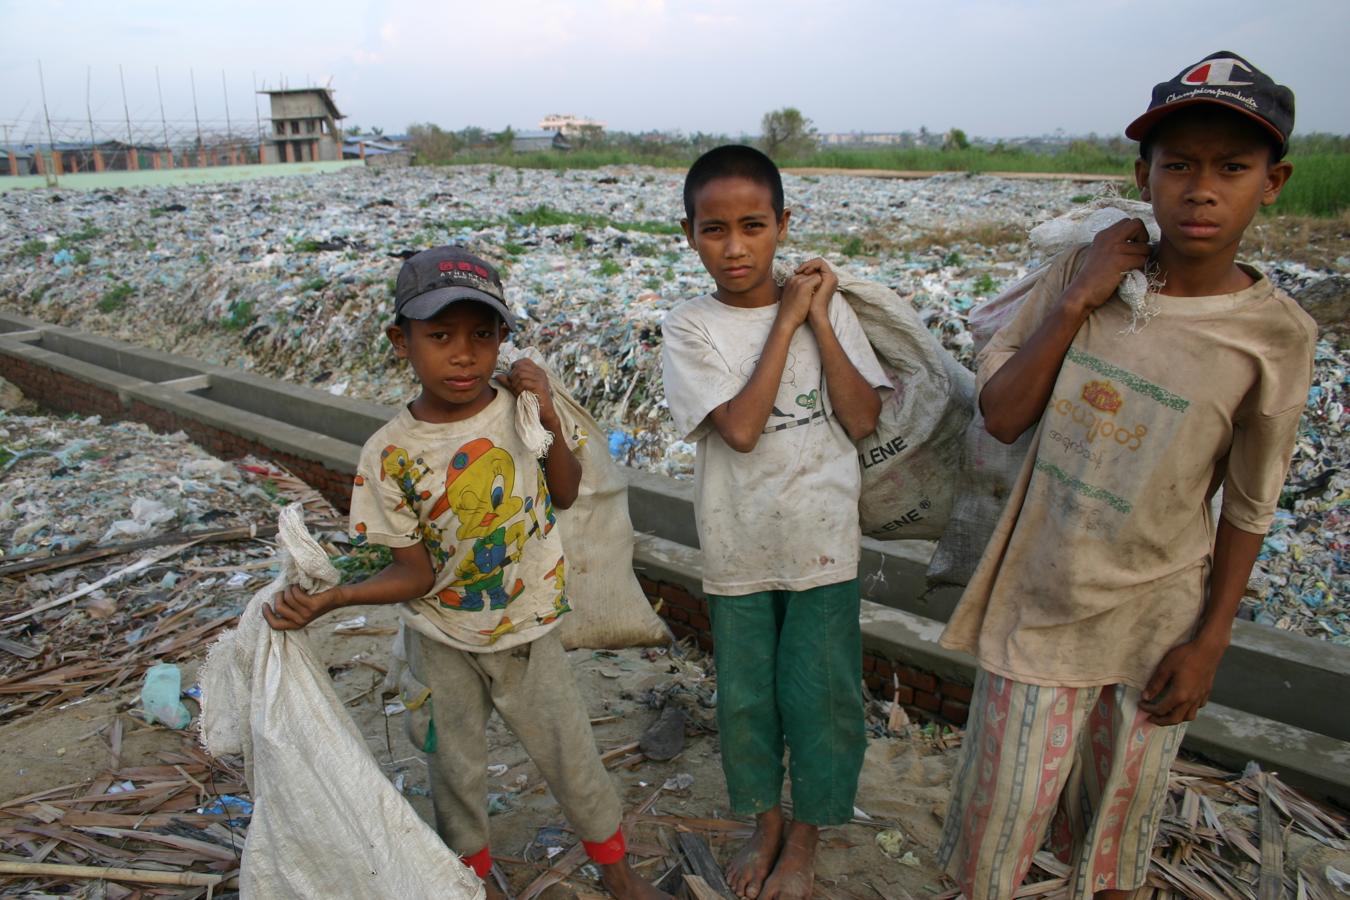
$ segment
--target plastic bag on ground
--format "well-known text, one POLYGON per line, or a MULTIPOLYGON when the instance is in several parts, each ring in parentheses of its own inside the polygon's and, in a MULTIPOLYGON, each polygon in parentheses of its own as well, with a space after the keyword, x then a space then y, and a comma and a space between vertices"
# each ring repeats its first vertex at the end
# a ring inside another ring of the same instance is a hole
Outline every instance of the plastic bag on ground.
POLYGON ((241 895, 260 898, 305 898, 328 897, 415 900, 482 900, 485 887, 391 785, 334 691, 324 666, 314 658, 305 631, 274 632, 262 617, 261 607, 286 586, 294 583, 309 591, 323 590, 338 583, 338 573, 305 528, 299 503, 286 507, 279 516, 280 576, 252 597, 236 629, 226 633, 212 646, 199 677, 202 688, 202 742, 215 755, 243 753, 254 807, 240 866, 241 895))
POLYGON ((859 508, 862 533, 880 540, 937 539, 944 531, 951 511, 963 437, 972 415, 974 376, 942 347, 910 304, 886 287, 837 270, 840 293, 856 315, 894 389, 883 402, 876 431, 857 443, 862 480, 859 508))
POLYGON ((583 469, 578 497, 570 508, 557 514, 566 558, 567 598, 573 610, 560 618, 559 633, 566 648, 617 649, 628 646, 660 646, 673 640, 668 628, 654 611, 637 580, 632 563, 634 539, 627 498, 627 483, 609 454, 604 429, 578 404, 536 350, 503 349, 503 363, 523 356, 532 359, 546 371, 558 414, 578 424, 587 433, 587 440, 576 452, 583 469))

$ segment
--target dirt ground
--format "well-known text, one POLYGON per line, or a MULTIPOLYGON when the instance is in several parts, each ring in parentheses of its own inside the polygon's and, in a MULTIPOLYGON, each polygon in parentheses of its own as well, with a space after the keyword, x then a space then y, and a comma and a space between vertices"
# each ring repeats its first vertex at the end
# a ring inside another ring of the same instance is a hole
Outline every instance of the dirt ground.
MULTIPOLYGON (((859 795, 859 808, 875 821, 824 830, 818 868, 822 896, 904 898, 933 896, 943 882, 932 862, 955 751, 942 752, 918 733, 913 739, 875 738, 869 744, 859 795), (897 828, 905 835, 899 855, 912 851, 905 864, 883 854, 876 841, 876 834, 897 828)), ((123 718, 122 766, 155 765, 158 753, 180 748, 185 735, 159 726, 147 726, 139 717, 139 685, 126 685, 122 690, 34 714, 0 728, 0 800, 91 779, 110 764, 107 735, 116 716, 123 718)), ((311 626, 314 648, 334 676, 335 685, 374 754, 423 818, 433 821, 426 764, 408 740, 404 712, 385 716, 386 698, 380 697, 382 674, 358 661, 388 665, 390 637, 388 633, 349 635, 332 630, 338 620, 365 613, 369 632, 390 632, 397 623, 394 609, 357 608, 311 626)), ((515 893, 544 871, 549 847, 575 844, 557 805, 534 767, 504 725, 494 716, 488 737, 490 763, 507 767, 489 783, 501 812, 492 815, 494 855, 515 893)), ((665 648, 653 651, 626 650, 611 654, 579 650, 570 654, 602 752, 632 744, 660 713, 643 705, 640 697, 678 677, 685 682, 698 678, 699 658, 672 660, 665 648)), ((649 811, 650 816, 729 819, 716 736, 691 727, 684 752, 669 762, 647 761, 610 767, 626 809, 631 811, 677 775, 693 776, 690 787, 663 790, 649 811)), ((662 828, 640 823, 627 834, 634 850, 654 860, 641 871, 649 878, 661 878, 662 828)), ((601 891, 593 869, 583 866, 575 875, 540 895, 548 900, 593 897, 601 891)), ((710 834, 710 847, 724 865, 750 828, 710 834)), ((193 684, 200 656, 182 667, 184 686, 193 684)))

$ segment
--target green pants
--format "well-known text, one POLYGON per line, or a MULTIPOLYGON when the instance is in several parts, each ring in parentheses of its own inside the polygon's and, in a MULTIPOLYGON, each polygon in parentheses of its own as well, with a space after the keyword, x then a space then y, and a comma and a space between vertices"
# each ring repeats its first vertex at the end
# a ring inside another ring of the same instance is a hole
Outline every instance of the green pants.
POLYGON ((860 596, 856 579, 799 592, 771 591, 739 596, 709 595, 718 683, 717 713, 725 777, 732 810, 739 815, 756 815, 779 804, 782 790, 784 746, 788 747, 794 819, 821 826, 842 824, 851 819, 866 743, 861 677, 860 596))

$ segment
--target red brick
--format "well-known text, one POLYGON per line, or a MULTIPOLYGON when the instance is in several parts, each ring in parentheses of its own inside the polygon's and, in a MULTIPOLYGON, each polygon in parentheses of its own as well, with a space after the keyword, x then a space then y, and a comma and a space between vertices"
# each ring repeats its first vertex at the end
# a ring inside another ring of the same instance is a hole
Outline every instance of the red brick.
POLYGON ((969 712, 969 706, 965 703, 949 699, 944 699, 941 704, 941 715, 948 720, 957 724, 964 724, 967 720, 969 712))
POLYGON ((694 612, 700 609, 700 599, 691 596, 683 587, 668 583, 661 583, 659 590, 660 597, 671 605, 678 606, 694 612))
POLYGON ((865 655, 863 659, 863 672, 868 673, 872 673, 876 671, 877 667, 877 657, 870 655, 865 655))
POLYGON ((697 633, 686 624, 672 621, 668 623, 672 632, 678 640, 687 637, 693 636, 697 633))
POLYGON ((669 605, 665 605, 662 610, 663 615, 670 621, 688 624, 690 620, 690 615, 688 611, 680 607, 669 605))
POLYGON ((654 598, 659 597, 659 587, 658 583, 644 576, 638 574, 637 579, 642 590, 645 595, 650 598, 654 598))
POLYGON ((688 620, 691 625, 702 631, 706 632, 711 630, 711 624, 707 614, 700 612, 690 612, 688 620))
POLYGON ((714 648, 714 644, 710 635, 706 634, 700 634, 696 636, 696 641, 699 647, 706 652, 712 653, 714 648))
POLYGON ((930 673, 924 672, 906 665, 896 665, 896 673, 901 683, 910 685, 920 691, 934 693, 937 689, 937 679, 930 673))
POLYGON ((884 691, 889 685, 885 680, 873 674, 865 677, 864 682, 870 691, 879 693, 884 691))
POLYGON ((967 704, 972 700, 972 687, 961 683, 948 681, 941 682, 941 693, 944 697, 967 704))
POLYGON ((915 693, 912 687, 902 684, 893 691, 892 699, 897 701, 903 705, 913 705, 915 701, 915 693))
POLYGON ((936 713, 940 711, 941 707, 941 699, 935 694, 925 691, 915 691, 914 704, 920 708, 930 712, 936 713))

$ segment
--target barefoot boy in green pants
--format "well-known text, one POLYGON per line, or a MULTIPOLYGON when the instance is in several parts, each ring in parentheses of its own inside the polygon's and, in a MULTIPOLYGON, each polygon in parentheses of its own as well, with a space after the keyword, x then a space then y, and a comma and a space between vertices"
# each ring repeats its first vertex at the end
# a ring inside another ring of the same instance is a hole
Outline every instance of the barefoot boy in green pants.
POLYGON ((718 717, 723 763, 733 812, 757 816, 754 836, 728 867, 728 882, 740 897, 768 900, 803 900, 811 896, 818 828, 850 820, 866 741, 863 717, 858 583, 860 474, 853 442, 874 430, 887 380, 847 302, 833 297, 837 281, 823 260, 808 261, 780 288, 771 271, 777 244, 788 232, 781 177, 770 159, 750 147, 724 146, 705 153, 692 167, 684 184, 685 234, 718 287, 715 292, 680 304, 663 322, 663 362, 666 397, 678 430, 697 444, 696 509, 719 681, 718 717), (787 823, 781 805, 784 743, 789 751, 794 818, 787 823))

